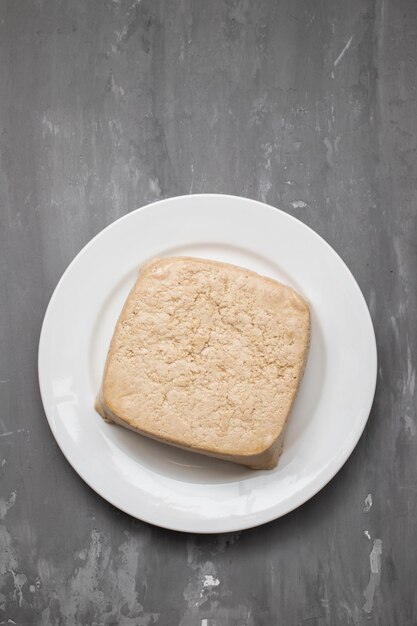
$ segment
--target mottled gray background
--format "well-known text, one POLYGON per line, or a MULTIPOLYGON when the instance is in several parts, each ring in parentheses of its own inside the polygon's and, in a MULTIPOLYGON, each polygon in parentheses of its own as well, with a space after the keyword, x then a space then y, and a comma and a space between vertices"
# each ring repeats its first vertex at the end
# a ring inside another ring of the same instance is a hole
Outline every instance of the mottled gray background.
POLYGON ((0 453, 1 475, 0 525, 1 623, 58 625, 267 626, 372 624, 400 626, 417 625, 417 437, 415 385, 417 322, 416 188, 417 182, 417 2, 405 0, 0 0, 0 336, 0 453), (53 439, 43 412, 38 388, 36 358, 40 326, 51 293, 70 260, 94 234, 126 212, 159 198, 194 192, 227 192, 263 200, 300 218, 327 239, 352 269, 370 306, 379 345, 379 376, 375 404, 365 433, 348 463, 322 492, 298 510, 262 528, 226 536, 198 537, 161 530, 132 519, 96 496, 68 465, 53 439))

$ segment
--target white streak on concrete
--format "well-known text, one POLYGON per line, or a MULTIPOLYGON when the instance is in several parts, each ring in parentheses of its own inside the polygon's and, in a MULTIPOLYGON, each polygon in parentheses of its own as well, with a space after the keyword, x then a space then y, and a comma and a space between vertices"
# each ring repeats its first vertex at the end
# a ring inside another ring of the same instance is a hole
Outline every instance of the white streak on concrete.
POLYGON ((191 179, 189 191, 189 194, 192 194, 194 189, 194 166, 192 162, 190 166, 191 172, 191 179))
POLYGON ((373 609, 374 597, 380 583, 381 573, 381 561, 383 544, 381 539, 375 539, 373 542, 373 546, 369 557, 370 563, 370 573, 368 585, 363 593, 365 598, 365 602, 362 609, 367 613, 371 613, 373 609))
POLYGON ((8 511, 15 505, 16 499, 16 493, 17 492, 13 491, 10 496, 8 500, 0 499, 0 520, 4 520, 6 516, 8 511))
POLYGON ((339 55, 335 60, 333 65, 335 67, 339 64, 343 57, 350 47, 354 37, 354 35, 352 35, 349 39, 345 46, 339 55))
POLYGON ((27 578, 25 574, 21 573, 17 573, 13 570, 10 570, 13 577, 14 591, 14 595, 17 601, 19 606, 22 606, 23 600, 23 587, 27 582, 27 578))
POLYGON ((187 542, 188 563, 189 567, 193 570, 193 574, 183 593, 183 597, 187 603, 190 614, 194 614, 196 607, 199 607, 209 599, 213 600, 218 594, 217 588, 220 584, 220 580, 217 577, 216 567, 212 561, 201 559, 202 555, 198 545, 195 541, 191 540, 187 542))
POLYGON ((111 73, 109 82, 110 88, 112 93, 119 97, 123 100, 126 96, 126 92, 125 91, 121 85, 116 84, 113 74, 112 75, 111 73))
POLYGON ((267 162, 267 169, 271 170, 271 165, 269 159, 273 151, 273 147, 271 143, 268 142, 261 145, 261 148, 263 152, 263 157, 267 162))
POLYGON ((327 137, 326 136, 323 140, 323 142, 326 147, 326 158, 329 166, 332 167, 333 165, 333 146, 329 138, 327 137))
POLYGON ((259 185, 259 191, 261 199, 264 203, 267 199, 268 194, 272 186, 271 182, 269 178, 266 174, 262 174, 261 177, 259 185))
POLYGON ((60 133, 60 129, 59 125, 55 124, 50 120, 46 114, 45 114, 42 119, 42 123, 43 129, 42 133, 44 138, 49 134, 50 135, 56 136, 60 133))
POLYGON ((25 429, 21 428, 22 429, 18 429, 15 431, 10 431, 4 432, 0 434, 0 437, 8 437, 13 435, 17 433, 25 432, 25 429))
POLYGON ((413 359, 411 351, 410 346, 408 346, 407 353, 407 364, 408 380, 409 390, 411 395, 413 395, 415 390, 415 384, 416 374, 415 369, 413 363, 413 359))
POLYGON ((4 524, 0 524, 0 575, 4 574, 9 571, 13 569, 17 569, 18 565, 17 560, 17 555, 12 543, 12 539, 6 528, 4 524))
MULTIPOLYGON (((159 614, 146 611, 140 601, 136 585, 136 578, 144 542, 125 531, 126 541, 116 549, 111 543, 107 534, 95 529, 91 533, 89 541, 85 548, 78 551, 77 556, 85 550, 84 558, 75 563, 74 574, 56 586, 56 592, 65 624, 86 623, 89 604, 94 607, 95 623, 103 624, 108 620, 118 624, 148 626, 157 623, 159 614), (109 602, 112 607, 110 613, 108 608, 109 602)), ((61 572, 55 570, 47 560, 38 561, 38 571, 43 588, 47 589, 55 586, 57 577, 61 576, 61 572)), ((42 612, 43 623, 49 623, 49 607, 42 612)))
POLYGON ((116 39, 117 43, 120 43, 126 37, 128 30, 128 25, 125 25, 121 31, 115 31, 116 39))
POLYGON ((416 425, 413 419, 414 418, 407 414, 406 416, 405 414, 404 421, 405 429, 408 435, 412 437, 416 436, 416 425))
POLYGON ((370 540, 371 540, 371 536, 368 530, 364 530, 364 533, 366 537, 370 540))
POLYGON ((415 368, 413 362, 413 355, 412 357, 410 346, 408 346, 407 351, 407 382, 406 387, 408 390, 410 397, 414 397, 416 378, 416 373, 415 368))
MULTIPOLYGON (((406 372, 404 372, 402 384, 402 396, 404 416, 402 421, 406 436, 410 438, 415 438, 417 431, 417 426, 415 416, 413 410, 415 403, 416 373, 413 356, 409 344, 407 347, 407 367, 406 372)), ((397 341, 399 343, 399 330, 397 323, 395 328, 393 324, 397 341)), ((400 260, 399 252, 397 255, 398 260, 400 260)))
POLYGON ((291 202, 290 201, 291 206, 295 209, 302 208, 304 208, 308 206, 307 203, 301 200, 295 200, 291 202))
POLYGON ((161 190, 158 179, 149 178, 149 189, 151 193, 152 194, 157 197, 160 197, 161 193, 161 190))
POLYGON ((315 18, 315 14, 313 14, 306 25, 305 29, 307 30, 310 26, 311 25, 315 18))
POLYGON ((216 578, 215 578, 211 575, 205 575, 204 577, 203 586, 206 587, 215 587, 219 585, 220 584, 220 580, 216 578))
POLYGON ((372 494, 370 493, 366 496, 363 510, 364 512, 368 512, 371 508, 373 503, 372 498, 372 494))
POLYGON ((370 555, 370 567, 371 573, 375 573, 377 574, 381 572, 381 566, 382 544, 382 540, 376 539, 374 542, 373 548, 370 555))

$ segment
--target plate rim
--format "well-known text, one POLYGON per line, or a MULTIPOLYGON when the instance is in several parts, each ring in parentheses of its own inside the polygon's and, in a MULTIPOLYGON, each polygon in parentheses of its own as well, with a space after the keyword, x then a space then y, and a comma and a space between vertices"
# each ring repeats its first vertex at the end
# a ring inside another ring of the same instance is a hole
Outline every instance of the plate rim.
POLYGON ((377 345, 375 331, 370 311, 362 291, 352 272, 346 263, 336 251, 318 232, 293 215, 279 208, 249 197, 219 193, 200 193, 172 196, 145 204, 124 214, 111 222, 97 233, 79 250, 63 272, 50 297, 44 315, 39 336, 37 365, 38 369, 38 380, 44 413, 53 436, 66 460, 82 480, 98 495, 113 506, 135 519, 169 530, 188 533, 207 534, 207 535, 241 531, 262 525, 285 516, 301 506, 314 497, 332 480, 345 464, 355 449, 366 427, 373 405, 377 381, 378 365, 377 345), (280 213, 283 218, 296 223, 305 229, 323 245, 327 248, 337 263, 342 267, 357 293, 368 326, 370 343, 372 350, 369 356, 370 364, 369 369, 370 373, 369 398, 362 411, 364 417, 360 421, 351 437, 351 444, 328 466, 325 474, 319 474, 317 484, 313 484, 308 494, 303 494, 298 502, 290 505, 277 515, 272 508, 257 514, 256 520, 233 518, 236 523, 231 526, 226 524, 228 518, 222 519, 223 525, 213 530, 184 528, 185 524, 177 523, 169 523, 165 520, 157 521, 146 515, 140 517, 132 513, 115 501, 112 496, 104 495, 103 490, 93 485, 89 478, 82 475, 67 454, 46 408, 46 391, 42 384, 41 362, 43 357, 43 347, 49 319, 55 301, 68 273, 94 243, 116 224, 128 219, 134 214, 152 209, 153 206, 167 204, 171 202, 192 198, 232 199, 258 205, 272 213, 280 213))

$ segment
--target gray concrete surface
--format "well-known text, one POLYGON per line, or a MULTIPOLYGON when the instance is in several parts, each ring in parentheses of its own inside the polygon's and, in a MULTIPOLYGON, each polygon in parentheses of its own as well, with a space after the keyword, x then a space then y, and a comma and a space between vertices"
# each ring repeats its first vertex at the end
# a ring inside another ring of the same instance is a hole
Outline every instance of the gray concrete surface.
POLYGON ((384 626, 416 626, 417 438, 415 383, 417 327, 416 133, 417 129, 417 2, 410 0, 236 0, 0 0, 0 464, 1 468, 0 533, 0 623, 7 624, 161 626, 265 626, 378 624, 384 626), (193 192, 227 192, 259 199, 286 210, 317 230, 341 255, 355 275, 371 308, 379 346, 379 377, 375 403, 364 435, 348 463, 324 490, 299 510, 262 528, 226 536, 198 537, 163 531, 127 517, 94 494, 68 465, 55 443, 45 418, 38 390, 36 357, 40 327, 51 292, 70 260, 95 233, 126 212, 156 199, 193 192), (211 589, 202 586, 207 573, 221 582, 211 589))

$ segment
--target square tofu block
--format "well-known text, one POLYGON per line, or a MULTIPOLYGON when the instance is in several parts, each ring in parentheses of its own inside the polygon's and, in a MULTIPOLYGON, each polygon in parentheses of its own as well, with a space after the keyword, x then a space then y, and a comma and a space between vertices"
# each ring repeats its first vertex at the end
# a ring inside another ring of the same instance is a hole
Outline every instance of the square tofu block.
POLYGON ((109 350, 96 407, 104 419, 165 443, 255 468, 269 469, 276 465, 282 448, 284 430, 303 375, 310 339, 310 315, 308 303, 292 288, 243 268, 210 260, 182 257, 153 260, 145 266, 128 297, 116 326, 109 350))

